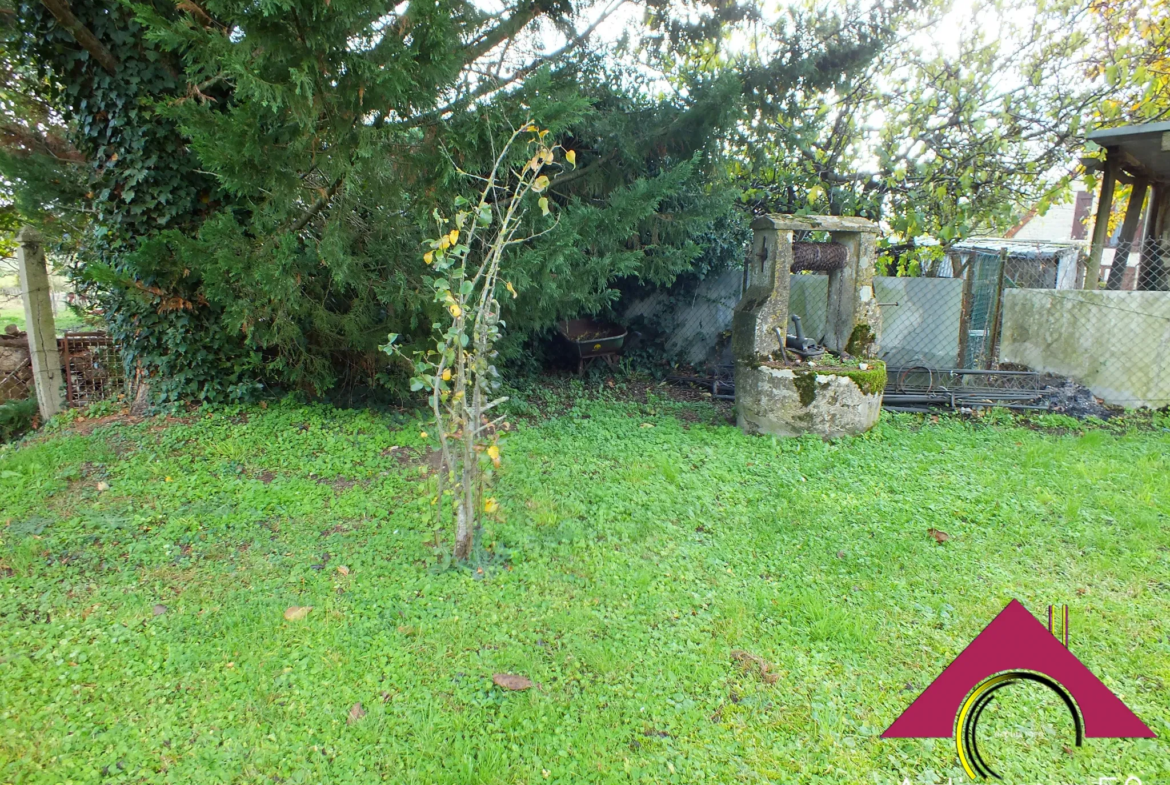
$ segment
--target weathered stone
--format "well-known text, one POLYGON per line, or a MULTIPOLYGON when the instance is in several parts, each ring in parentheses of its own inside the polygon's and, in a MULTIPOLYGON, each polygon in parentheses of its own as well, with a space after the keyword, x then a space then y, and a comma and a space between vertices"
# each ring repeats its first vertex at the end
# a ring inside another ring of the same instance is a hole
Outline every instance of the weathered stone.
POLYGON ((879 351, 881 321, 873 286, 877 226, 865 219, 833 216, 770 215, 757 218, 752 224, 755 235, 751 254, 745 265, 744 293, 733 315, 732 351, 735 359, 737 418, 745 432, 791 436, 809 432, 830 437, 860 433, 872 427, 879 417, 885 367, 881 367, 881 384, 872 383, 865 372, 844 367, 814 371, 802 366, 786 367, 783 344, 788 328, 794 231, 828 231, 831 241, 848 250, 844 264, 827 274, 824 346, 833 352, 871 358, 879 351))
POLYGON ((737 364, 735 376, 737 423, 746 433, 782 436, 796 436, 809 433, 828 438, 861 434, 872 428, 878 421, 881 409, 882 386, 875 385, 868 391, 862 388, 870 385, 832 369, 802 368, 779 368, 762 365, 737 364))
POLYGON ((817 231, 840 232, 858 232, 876 235, 879 231, 878 226, 867 219, 858 217, 814 215, 802 216, 786 214, 771 214, 756 218, 751 225, 753 230, 817 231))
POLYGON ((737 361, 750 361, 770 356, 781 348, 777 328, 785 335, 787 330, 790 268, 792 264, 792 231, 781 232, 765 228, 756 230, 751 253, 745 264, 745 284, 744 294, 734 310, 732 324, 732 352, 737 361))

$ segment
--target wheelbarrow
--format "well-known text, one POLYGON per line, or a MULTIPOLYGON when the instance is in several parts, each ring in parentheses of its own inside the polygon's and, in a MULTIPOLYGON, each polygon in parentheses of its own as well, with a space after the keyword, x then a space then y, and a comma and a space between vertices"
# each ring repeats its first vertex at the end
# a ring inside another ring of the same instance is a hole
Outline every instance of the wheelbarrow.
POLYGON ((615 366, 628 332, 624 327, 586 317, 565 321, 560 326, 560 332, 576 349, 579 357, 578 373, 582 375, 586 361, 601 359, 611 366, 615 366))

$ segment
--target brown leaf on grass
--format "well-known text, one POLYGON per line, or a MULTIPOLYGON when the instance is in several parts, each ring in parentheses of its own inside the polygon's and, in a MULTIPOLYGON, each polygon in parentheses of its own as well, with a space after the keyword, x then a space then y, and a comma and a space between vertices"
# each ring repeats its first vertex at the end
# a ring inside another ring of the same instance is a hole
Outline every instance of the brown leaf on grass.
POLYGON ((283 615, 287 621, 296 621, 304 619, 309 614, 313 608, 313 606, 291 606, 286 609, 283 615))
POLYGON ((755 671, 766 684, 774 684, 779 680, 780 675, 771 671, 772 665, 763 658, 743 650, 736 649, 731 652, 731 657, 739 663, 745 672, 755 671))
POLYGON ((521 691, 529 689, 534 686, 533 682, 525 676, 512 674, 502 674, 498 673, 493 675, 493 682, 498 686, 505 690, 514 691, 521 691))
POLYGON ((168 606, 161 604, 157 604, 153 606, 153 615, 157 617, 163 615, 168 611, 168 606))
POLYGON ((350 572, 349 568, 343 565, 337 566, 337 571, 344 576, 348 576, 350 572))
POLYGON ((933 528, 929 528, 927 532, 937 543, 941 544, 946 542, 950 539, 950 535, 940 530, 933 528))
POLYGON ((352 725, 364 717, 367 713, 360 702, 357 702, 349 709, 347 723, 352 725))

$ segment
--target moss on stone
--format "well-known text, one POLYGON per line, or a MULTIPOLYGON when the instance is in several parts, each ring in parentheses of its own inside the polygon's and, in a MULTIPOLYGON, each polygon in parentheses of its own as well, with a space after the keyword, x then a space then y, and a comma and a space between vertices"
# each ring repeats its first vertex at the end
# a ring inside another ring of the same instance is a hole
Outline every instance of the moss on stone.
POLYGON ((886 366, 883 362, 876 360, 865 361, 870 367, 865 370, 849 367, 819 366, 806 367, 802 366, 794 367, 771 362, 762 363, 763 366, 793 371, 793 384, 797 391, 802 405, 808 407, 815 400, 817 392, 816 376, 844 376, 850 379, 866 396, 880 393, 884 390, 887 380, 886 366))
POLYGON ((827 373, 849 377, 863 393, 870 395, 881 393, 885 388, 887 381, 886 366, 882 361, 870 360, 871 367, 866 370, 854 369, 827 369, 827 373))
POLYGON ((873 341, 873 334, 869 325, 864 323, 855 325, 845 347, 845 352, 851 355, 860 356, 867 353, 873 341))
POLYGON ((807 371, 793 369, 794 376, 793 383, 798 392, 801 403, 804 407, 808 407, 815 399, 816 395, 816 372, 813 368, 807 371))

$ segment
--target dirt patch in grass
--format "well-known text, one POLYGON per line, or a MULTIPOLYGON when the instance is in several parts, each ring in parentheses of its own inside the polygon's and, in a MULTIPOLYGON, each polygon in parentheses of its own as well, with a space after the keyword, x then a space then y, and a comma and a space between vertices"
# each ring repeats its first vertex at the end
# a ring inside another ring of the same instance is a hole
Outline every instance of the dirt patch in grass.
POLYGON ((381 457, 393 458, 401 467, 412 467, 425 466, 432 471, 437 471, 441 464, 442 454, 440 450, 428 447, 421 449, 393 446, 384 450, 380 453, 381 457))
POLYGON ((319 477, 314 478, 318 485, 328 485, 335 491, 339 493, 346 491, 359 484, 364 485, 367 483, 339 476, 331 479, 319 477))

